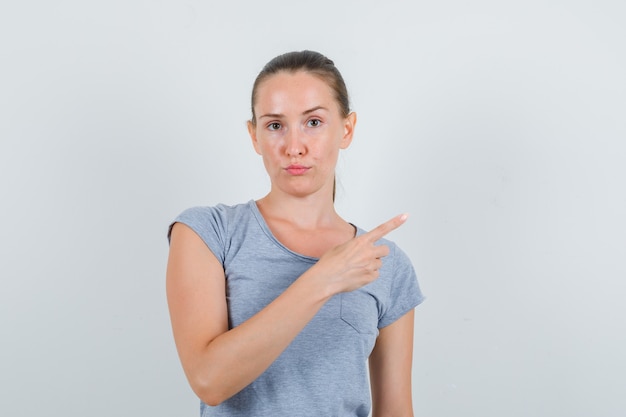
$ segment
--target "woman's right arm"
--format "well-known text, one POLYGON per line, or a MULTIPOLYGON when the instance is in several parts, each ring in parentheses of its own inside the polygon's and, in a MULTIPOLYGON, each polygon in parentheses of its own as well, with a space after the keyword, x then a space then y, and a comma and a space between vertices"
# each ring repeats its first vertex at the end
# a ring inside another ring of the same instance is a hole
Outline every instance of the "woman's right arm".
POLYGON ((177 222, 172 229, 166 283, 167 296, 175 342, 184 371, 192 388, 201 400, 210 405, 218 404, 240 391, 268 368, 315 315, 328 299, 337 293, 356 289, 376 279, 382 258, 389 252, 387 246, 375 246, 374 242, 403 223, 406 217, 398 216, 373 230, 331 250, 264 309, 237 327, 229 330, 223 267, 199 236, 186 225, 177 222))
POLYGON ((321 307, 329 296, 321 287, 311 280, 299 280, 298 285, 293 285, 263 310, 239 326, 229 331, 225 289, 225 279, 222 265, 196 233, 184 224, 176 223, 172 229, 166 281, 167 296, 175 342, 184 371, 194 392, 207 404, 216 405, 238 392, 255 379, 276 359, 321 307))

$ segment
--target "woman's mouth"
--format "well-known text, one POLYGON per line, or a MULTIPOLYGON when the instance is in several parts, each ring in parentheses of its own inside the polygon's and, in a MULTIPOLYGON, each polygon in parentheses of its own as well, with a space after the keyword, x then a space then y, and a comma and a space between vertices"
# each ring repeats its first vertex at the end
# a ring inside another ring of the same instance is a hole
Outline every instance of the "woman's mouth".
POLYGON ((310 168, 305 166, 293 164, 285 168, 285 169, 289 174, 294 175, 302 175, 310 169, 310 168))

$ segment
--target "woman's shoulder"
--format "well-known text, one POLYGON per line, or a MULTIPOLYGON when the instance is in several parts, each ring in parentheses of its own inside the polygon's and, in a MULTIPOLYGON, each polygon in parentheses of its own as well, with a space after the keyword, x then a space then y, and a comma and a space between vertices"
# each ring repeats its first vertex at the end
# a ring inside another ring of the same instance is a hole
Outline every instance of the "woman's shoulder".
POLYGON ((182 211, 171 223, 169 229, 171 234, 171 227, 176 223, 183 223, 200 233, 209 229, 216 231, 217 229, 224 231, 228 228, 230 224, 237 224, 252 214, 251 205, 255 202, 251 200, 246 203, 241 203, 232 205, 220 203, 212 206, 192 206, 182 211))
POLYGON ((229 218, 238 217, 249 213, 251 204, 253 203, 253 199, 245 203, 241 203, 232 205, 221 203, 215 205, 205 206, 193 206, 184 210, 177 216, 175 222, 179 219, 197 219, 203 221, 210 219, 215 219, 228 220, 229 218))

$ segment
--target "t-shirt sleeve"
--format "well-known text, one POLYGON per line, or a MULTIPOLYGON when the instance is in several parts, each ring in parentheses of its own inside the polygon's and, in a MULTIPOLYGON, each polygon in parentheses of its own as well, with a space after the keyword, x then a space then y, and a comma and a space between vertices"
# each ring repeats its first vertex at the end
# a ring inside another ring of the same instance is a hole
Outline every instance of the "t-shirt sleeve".
POLYGON ((177 216, 170 225, 168 231, 168 242, 171 236, 171 232, 172 228, 175 223, 183 223, 192 229, 205 243, 218 260, 224 265, 227 248, 227 231, 228 221, 226 212, 219 206, 214 207, 195 207, 187 209, 177 216))
POLYGON ((394 243, 392 247, 393 253, 393 261, 392 276, 390 282, 390 289, 388 307, 379 319, 378 327, 381 328, 391 324, 421 303, 425 298, 420 289, 414 268, 406 254, 397 246, 394 243))

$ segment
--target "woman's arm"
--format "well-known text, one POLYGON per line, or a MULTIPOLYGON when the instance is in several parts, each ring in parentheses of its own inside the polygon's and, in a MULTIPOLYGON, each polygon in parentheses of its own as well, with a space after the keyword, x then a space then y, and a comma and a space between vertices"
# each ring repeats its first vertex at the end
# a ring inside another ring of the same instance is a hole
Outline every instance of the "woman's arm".
POLYGON ((329 298, 338 293, 359 288, 377 278, 382 258, 389 253, 385 245, 374 245, 375 241, 403 223, 406 217, 398 216, 373 230, 331 250, 264 309, 237 327, 229 330, 225 290, 225 279, 222 265, 195 232, 184 224, 176 223, 172 229, 166 283, 167 295, 174 337, 181 362, 192 389, 207 404, 216 405, 240 391, 269 367, 314 316, 329 298))
POLYGON ((207 404, 216 405, 238 392, 255 379, 271 364, 318 311, 329 296, 315 280, 309 279, 298 280, 266 308, 239 326, 229 331, 223 267, 197 234, 184 224, 176 223, 172 230, 166 282, 167 295, 175 342, 184 371, 194 392, 207 404))
POLYGON ((372 417, 413 417, 411 380, 412 372, 412 366, 414 311, 412 310, 392 324, 381 329, 374 348, 369 359, 373 407, 372 417))

